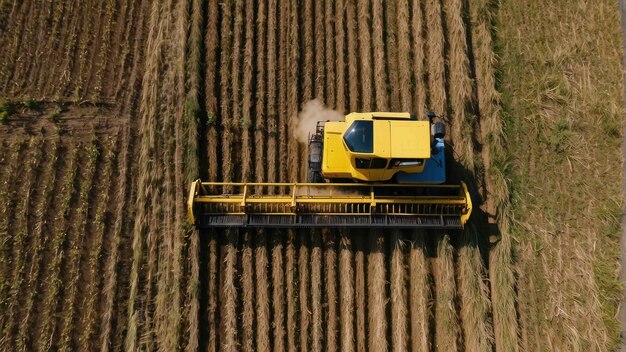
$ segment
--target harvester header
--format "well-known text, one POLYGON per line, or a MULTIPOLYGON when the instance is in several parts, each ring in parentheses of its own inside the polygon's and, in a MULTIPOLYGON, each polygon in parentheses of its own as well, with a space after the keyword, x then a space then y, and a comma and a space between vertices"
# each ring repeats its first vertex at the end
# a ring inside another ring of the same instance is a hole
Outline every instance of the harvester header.
POLYGON ((196 181, 192 184, 188 205, 190 222, 200 228, 244 227, 259 228, 300 228, 304 227, 389 228, 456 229, 461 229, 469 217, 472 207, 471 201, 465 184, 455 185, 432 185, 426 186, 383 184, 284 183, 221 183, 196 181), (280 187, 288 190, 280 195, 253 194, 254 189, 280 187), (218 190, 224 187, 232 188, 231 192, 226 193, 219 191, 211 192, 211 189, 218 190), (424 195, 425 191, 434 195, 424 195))
POLYGON ((433 122, 438 116, 429 112, 427 120, 420 120, 408 113, 352 113, 346 116, 344 121, 318 122, 315 133, 309 138, 308 183, 229 183, 196 181, 191 184, 188 202, 189 222, 199 228, 226 228, 235 227, 258 228, 309 228, 316 227, 385 228, 462 229, 472 213, 472 204, 466 184, 446 184, 445 129, 443 122, 433 122))

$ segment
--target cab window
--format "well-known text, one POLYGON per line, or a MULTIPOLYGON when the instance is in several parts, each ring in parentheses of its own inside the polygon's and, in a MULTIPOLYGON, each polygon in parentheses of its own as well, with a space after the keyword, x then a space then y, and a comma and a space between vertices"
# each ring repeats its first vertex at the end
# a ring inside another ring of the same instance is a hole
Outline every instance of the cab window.
POLYGON ((344 140, 350 151, 357 153, 373 153, 373 121, 365 120, 354 121, 344 135, 344 140))

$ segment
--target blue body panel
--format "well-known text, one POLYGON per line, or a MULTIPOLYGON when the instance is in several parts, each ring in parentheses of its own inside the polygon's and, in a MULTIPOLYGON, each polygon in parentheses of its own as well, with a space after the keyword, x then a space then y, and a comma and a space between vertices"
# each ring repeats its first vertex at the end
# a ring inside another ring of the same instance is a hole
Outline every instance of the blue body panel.
POLYGON ((413 174, 401 172, 396 174, 396 179, 398 183, 413 183, 436 184, 445 183, 446 179, 445 146, 443 138, 436 138, 436 143, 431 153, 431 158, 426 160, 423 172, 421 173, 413 173, 413 174))

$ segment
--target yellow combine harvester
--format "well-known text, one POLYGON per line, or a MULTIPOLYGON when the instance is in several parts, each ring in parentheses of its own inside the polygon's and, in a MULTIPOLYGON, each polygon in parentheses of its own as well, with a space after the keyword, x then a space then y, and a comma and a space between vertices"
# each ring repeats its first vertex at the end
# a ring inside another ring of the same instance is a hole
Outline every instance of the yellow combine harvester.
POLYGON ((446 184, 446 166, 444 148, 445 124, 432 121, 439 117, 432 113, 428 113, 428 121, 421 121, 408 113, 372 112, 368 113, 351 113, 342 121, 318 122, 316 130, 309 140, 308 183, 225 183, 196 181, 191 186, 188 203, 190 223, 200 228, 225 227, 283 228, 314 227, 462 229, 472 212, 472 203, 465 183, 454 185, 446 184), (288 190, 280 195, 258 194, 257 190, 277 187, 288 190))

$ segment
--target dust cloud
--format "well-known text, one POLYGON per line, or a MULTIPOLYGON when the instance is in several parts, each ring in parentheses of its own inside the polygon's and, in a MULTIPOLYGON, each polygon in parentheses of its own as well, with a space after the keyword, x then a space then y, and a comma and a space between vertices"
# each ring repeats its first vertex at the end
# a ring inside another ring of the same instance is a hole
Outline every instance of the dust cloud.
POLYGON ((343 114, 327 107, 318 99, 307 101, 303 106, 302 111, 298 114, 296 123, 293 132, 300 143, 308 144, 309 135, 314 133, 318 121, 341 121, 345 118, 343 114))

